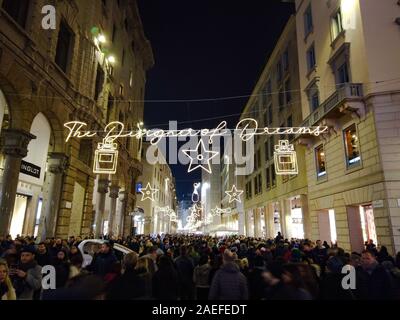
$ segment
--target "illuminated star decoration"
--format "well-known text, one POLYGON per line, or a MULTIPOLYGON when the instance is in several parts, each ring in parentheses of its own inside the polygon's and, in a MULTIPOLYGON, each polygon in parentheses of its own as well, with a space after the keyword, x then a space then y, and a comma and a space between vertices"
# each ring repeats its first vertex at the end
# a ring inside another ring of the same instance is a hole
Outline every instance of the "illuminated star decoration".
POLYGON ((182 150, 185 155, 190 158, 190 163, 188 171, 189 173, 199 168, 201 168, 210 174, 212 173, 211 167, 210 164, 210 160, 211 160, 219 154, 219 152, 214 151, 210 151, 206 149, 204 143, 202 139, 201 138, 195 150, 182 150), (191 153, 196 153, 197 155, 194 159, 191 155, 191 153), (201 164, 194 165, 195 159, 196 161, 201 164), (202 163, 206 160, 206 164, 202 163))
POLYGON ((210 215, 214 216, 218 216, 222 214, 230 214, 232 212, 231 208, 221 209, 223 208, 216 207, 216 208, 211 210, 212 214, 210 215))
POLYGON ((150 183, 149 182, 144 190, 143 188, 139 191, 142 193, 142 197, 141 201, 145 201, 146 199, 150 199, 151 201, 155 201, 154 196, 159 190, 151 187, 150 183))
POLYGON ((240 197, 243 193, 245 191, 241 190, 238 190, 235 185, 233 185, 231 190, 229 191, 225 191, 225 192, 229 197, 229 203, 236 201, 240 203, 241 203, 241 199, 240 197))

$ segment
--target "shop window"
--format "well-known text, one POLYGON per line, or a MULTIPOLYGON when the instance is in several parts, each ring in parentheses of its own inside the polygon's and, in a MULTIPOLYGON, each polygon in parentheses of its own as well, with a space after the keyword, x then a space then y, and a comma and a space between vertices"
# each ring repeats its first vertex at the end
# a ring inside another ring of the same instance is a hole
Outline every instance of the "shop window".
POLYGON ((63 19, 60 24, 59 29, 57 45, 56 51, 55 62, 61 69, 65 73, 67 73, 71 58, 72 52, 73 41, 74 33, 63 19))
POLYGON ((366 206, 361 206, 359 207, 360 213, 360 218, 363 237, 364 242, 369 242, 367 241, 372 240, 375 245, 377 245, 377 240, 376 227, 375 225, 373 209, 371 205, 364 205, 366 206))
POLYGON ((23 28, 25 28, 29 6, 29 0, 3 0, 2 8, 6 11, 9 16, 23 28))
POLYGON ((360 165, 361 161, 361 159, 359 147, 359 141, 355 123, 351 126, 344 130, 345 153, 347 167, 349 168, 360 165))
POLYGON ((319 145, 315 150, 316 163, 317 177, 319 179, 325 177, 326 177, 326 162, 325 151, 323 145, 319 145))

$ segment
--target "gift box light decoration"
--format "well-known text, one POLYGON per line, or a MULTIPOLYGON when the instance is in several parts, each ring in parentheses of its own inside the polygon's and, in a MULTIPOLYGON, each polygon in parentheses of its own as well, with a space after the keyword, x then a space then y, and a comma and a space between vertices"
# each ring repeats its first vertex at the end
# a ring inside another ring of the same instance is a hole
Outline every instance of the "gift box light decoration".
POLYGON ((278 145, 275 146, 274 159, 275 171, 277 175, 298 175, 298 167, 296 151, 294 151, 294 145, 290 144, 288 140, 280 140, 278 145))
POLYGON ((117 170, 118 158, 118 150, 117 143, 108 142, 105 138, 102 143, 99 143, 96 152, 95 150, 94 163, 94 167, 93 172, 96 174, 111 174, 111 175, 115 174, 117 170))

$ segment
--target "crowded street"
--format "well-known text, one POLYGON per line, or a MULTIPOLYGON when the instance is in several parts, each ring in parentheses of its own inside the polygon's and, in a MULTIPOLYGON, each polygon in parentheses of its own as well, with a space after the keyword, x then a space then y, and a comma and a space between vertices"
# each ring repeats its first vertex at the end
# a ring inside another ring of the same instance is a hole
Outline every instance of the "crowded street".
MULTIPOLYGON (((145 316, 183 318, 198 316, 230 316, 238 318, 273 311, 294 312, 303 308, 270 307, 269 301, 312 301, 318 305, 328 301, 364 301, 370 309, 369 301, 381 300, 389 304, 400 300, 400 0, 267 0, 260 1, 104 0, 0 0, 0 300, 33 301, 44 309, 61 301, 103 301, 115 305, 113 317, 145 312, 145 316), (128 301, 132 305, 120 308, 116 301, 128 301)), ((84 309, 104 311, 100 308, 70 308, 79 312, 84 309)))

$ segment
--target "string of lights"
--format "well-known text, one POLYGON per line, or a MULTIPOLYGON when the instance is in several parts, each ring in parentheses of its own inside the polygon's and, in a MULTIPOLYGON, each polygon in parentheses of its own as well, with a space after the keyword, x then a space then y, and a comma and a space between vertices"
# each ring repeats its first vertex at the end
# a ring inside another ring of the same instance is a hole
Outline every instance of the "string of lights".
MULTIPOLYGON (((190 103, 213 102, 235 100, 247 98, 267 96, 283 94, 288 93, 303 92, 303 89, 294 89, 292 90, 286 90, 274 91, 270 92, 263 90, 263 93, 244 95, 230 96, 209 98, 189 99, 143 99, 139 100, 135 99, 121 99, 115 98, 109 100, 120 103, 186 103, 184 104, 190 103)), ((60 99, 65 100, 65 97, 57 96, 42 95, 24 94, 2 91, 5 95, 22 97, 33 98, 43 98, 60 99)), ((382 80, 371 82, 366 82, 362 85, 373 85, 392 84, 400 82, 400 78, 396 78, 392 79, 382 80)), ((336 88, 349 83, 338 83, 333 85, 318 85, 318 88, 336 88)))

